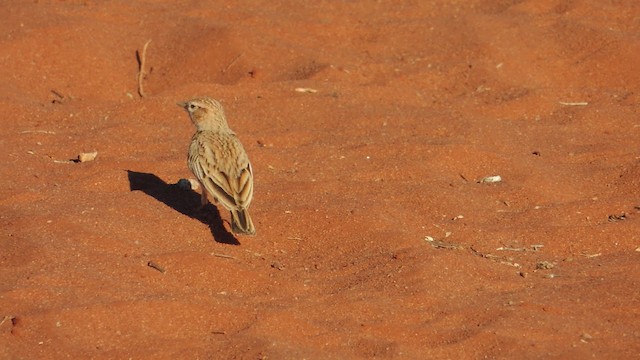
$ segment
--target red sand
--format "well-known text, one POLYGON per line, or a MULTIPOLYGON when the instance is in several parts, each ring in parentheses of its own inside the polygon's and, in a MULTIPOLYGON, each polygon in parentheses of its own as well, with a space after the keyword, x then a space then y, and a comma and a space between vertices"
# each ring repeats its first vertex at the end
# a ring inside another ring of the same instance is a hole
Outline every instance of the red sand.
POLYGON ((0 7, 0 109, 2 117, 0 172, 0 358, 198 359, 516 358, 521 359, 634 358, 640 356, 640 152, 640 4, 636 1, 380 1, 300 3, 296 1, 174 5, 171 1, 129 2, 73 1, 4 2, 0 7), (209 216, 197 215, 198 194, 169 185, 189 176, 185 156, 193 127, 176 102, 195 96, 219 98, 254 163, 256 188, 252 212, 259 235, 234 239, 227 231, 229 213, 211 207, 209 216), (148 39, 144 98, 138 97, 136 53, 148 39), (94 162, 76 163, 66 161, 93 149, 100 153, 94 162), (501 175, 502 183, 478 183, 487 175, 501 175), (312 88, 316 93, 295 92, 295 88, 312 88), (147 265, 152 260, 164 273, 147 265))

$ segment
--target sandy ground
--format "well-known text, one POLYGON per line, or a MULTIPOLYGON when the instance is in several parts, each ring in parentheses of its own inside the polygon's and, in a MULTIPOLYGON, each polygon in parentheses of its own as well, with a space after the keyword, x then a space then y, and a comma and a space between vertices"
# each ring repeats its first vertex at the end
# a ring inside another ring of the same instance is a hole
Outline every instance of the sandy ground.
POLYGON ((177 5, 169 1, 4 1, 0 6, 0 147, 0 359, 94 358, 99 359, 256 359, 637 358, 640 354, 640 3, 636 1, 565 0, 381 1, 299 1, 193 2, 177 5), (258 236, 234 238, 228 231, 229 214, 210 205, 205 216, 197 212, 198 193, 175 186, 179 179, 191 177, 185 157, 193 127, 176 102, 198 96, 219 98, 254 164, 256 189, 252 210, 258 236), (136 54, 150 40, 145 58, 144 99, 138 95, 136 54), (71 162, 80 152, 99 151, 95 162, 71 162), (489 175, 501 175, 501 183, 479 182, 489 175))

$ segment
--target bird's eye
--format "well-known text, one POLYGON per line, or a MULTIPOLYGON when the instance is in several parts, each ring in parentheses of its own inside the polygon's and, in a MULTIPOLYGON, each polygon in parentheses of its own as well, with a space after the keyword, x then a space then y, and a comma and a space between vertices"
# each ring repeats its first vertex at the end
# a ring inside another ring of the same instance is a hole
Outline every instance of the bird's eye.
POLYGON ((192 111, 196 109, 197 107, 197 105, 193 104, 189 104, 189 110, 193 110, 192 111))

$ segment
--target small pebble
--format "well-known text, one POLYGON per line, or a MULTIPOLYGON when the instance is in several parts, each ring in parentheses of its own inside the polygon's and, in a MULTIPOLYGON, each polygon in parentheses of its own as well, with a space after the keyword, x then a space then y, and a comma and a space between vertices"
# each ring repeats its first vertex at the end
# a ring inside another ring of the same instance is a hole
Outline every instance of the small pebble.
POLYGON ((86 153, 80 153, 78 156, 78 162, 87 162, 95 160, 98 154, 97 150, 92 152, 86 153))
POLYGON ((502 180, 501 176, 497 175, 493 176, 488 176, 483 178, 478 182, 483 183, 492 183, 501 182, 502 180))
POLYGON ((193 179, 180 179, 177 183, 178 188, 179 188, 183 190, 197 190, 199 189, 199 185, 197 180, 193 179))

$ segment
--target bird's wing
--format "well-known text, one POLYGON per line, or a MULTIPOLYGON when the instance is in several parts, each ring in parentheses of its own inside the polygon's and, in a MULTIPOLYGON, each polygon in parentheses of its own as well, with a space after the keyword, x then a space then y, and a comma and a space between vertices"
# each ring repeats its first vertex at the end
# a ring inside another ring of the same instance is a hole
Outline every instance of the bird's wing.
POLYGON ((228 210, 247 208, 252 200, 253 192, 253 179, 252 168, 245 151, 236 137, 206 137, 195 138, 190 148, 189 157, 189 167, 208 192, 224 205, 228 210))
POLYGON ((240 175, 237 179, 236 184, 236 188, 235 190, 237 195, 236 198, 237 203, 240 208, 248 208, 252 200, 253 194, 253 172, 251 164, 248 160, 246 166, 241 170, 240 175))

